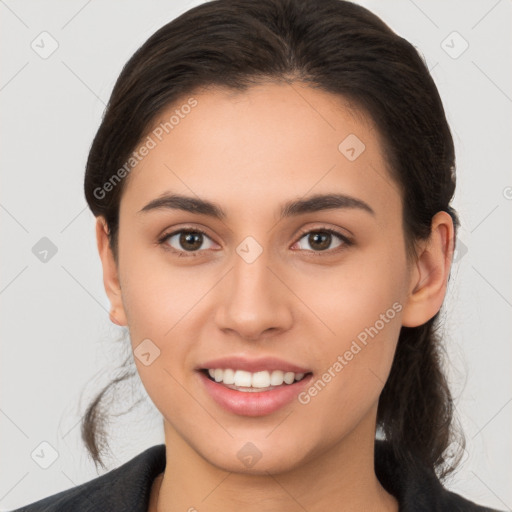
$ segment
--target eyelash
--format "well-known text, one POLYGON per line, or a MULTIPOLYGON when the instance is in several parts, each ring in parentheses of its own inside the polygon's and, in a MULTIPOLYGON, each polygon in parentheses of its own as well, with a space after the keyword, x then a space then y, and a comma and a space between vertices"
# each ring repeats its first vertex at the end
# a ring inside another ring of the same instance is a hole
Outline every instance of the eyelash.
MULTIPOLYGON (((328 233, 338 237, 343 243, 338 248, 321 251, 308 251, 314 256, 327 256, 335 254, 353 245, 354 243, 351 239, 337 231, 326 227, 317 228, 308 230, 301 230, 300 235, 297 242, 301 240, 305 235, 313 233, 328 233)), ((160 245, 166 250, 178 255, 178 257, 195 257, 200 256, 200 251, 178 251, 166 243, 168 239, 177 234, 184 233, 199 233, 209 238, 210 238, 206 232, 199 228, 189 228, 184 228, 162 235, 158 240, 158 244, 160 245)))

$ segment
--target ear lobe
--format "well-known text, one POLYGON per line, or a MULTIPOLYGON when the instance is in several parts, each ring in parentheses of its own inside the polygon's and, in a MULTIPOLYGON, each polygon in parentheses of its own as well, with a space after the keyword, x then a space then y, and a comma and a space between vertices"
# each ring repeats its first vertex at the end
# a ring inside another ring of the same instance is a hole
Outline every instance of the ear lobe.
POLYGON ((96 237, 98 250, 102 265, 103 271, 103 281, 105 290, 111 305, 111 310, 109 314, 110 320, 117 325, 122 326, 127 325, 127 321, 122 300, 121 286, 119 281, 117 265, 109 242, 108 233, 108 227, 104 217, 98 215, 96 223, 96 237))
POLYGON ((417 327, 427 322, 440 310, 445 296, 454 248, 454 230, 452 218, 447 212, 441 211, 436 214, 432 220, 431 234, 428 240, 420 244, 417 259, 411 274, 409 295, 402 315, 402 325, 406 327, 417 327))

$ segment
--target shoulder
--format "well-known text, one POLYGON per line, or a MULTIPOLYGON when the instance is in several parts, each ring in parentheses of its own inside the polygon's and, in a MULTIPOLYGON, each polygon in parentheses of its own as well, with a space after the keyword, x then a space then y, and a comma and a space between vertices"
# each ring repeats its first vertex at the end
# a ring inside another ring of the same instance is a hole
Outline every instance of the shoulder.
POLYGON ((499 512, 501 511, 484 506, 479 505, 453 492, 445 490, 444 488, 445 494, 443 498, 443 504, 445 508, 443 510, 458 512, 499 512))
POLYGON ((387 491, 396 497, 400 505, 399 512, 500 512, 491 508, 479 505, 445 488, 435 473, 419 466, 406 468, 397 461, 389 444, 384 441, 376 441, 375 450, 375 470, 378 478, 387 491))
POLYGON ((150 447, 119 467, 92 480, 16 509, 11 512, 68 512, 72 510, 76 512, 95 512, 99 510, 118 511, 130 510, 134 512, 146 512, 149 501, 149 494, 154 478, 165 469, 165 444, 150 447))
POLYGON ((439 483, 436 487, 428 485, 424 486, 415 493, 408 494, 402 501, 400 510, 415 512, 425 512, 429 511, 446 512, 500 512, 500 511, 481 505, 469 500, 458 494, 448 490, 439 483))

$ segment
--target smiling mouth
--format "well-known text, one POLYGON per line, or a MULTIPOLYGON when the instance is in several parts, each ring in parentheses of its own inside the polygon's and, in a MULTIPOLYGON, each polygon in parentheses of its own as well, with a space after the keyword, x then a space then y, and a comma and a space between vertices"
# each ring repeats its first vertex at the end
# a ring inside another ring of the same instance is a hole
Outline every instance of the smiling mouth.
POLYGON ((302 373, 284 372, 281 370, 250 372, 242 370, 228 369, 201 369, 201 372, 205 374, 208 379, 231 389, 243 392, 257 392, 268 391, 286 386, 287 387, 299 382, 311 374, 311 372, 302 373))

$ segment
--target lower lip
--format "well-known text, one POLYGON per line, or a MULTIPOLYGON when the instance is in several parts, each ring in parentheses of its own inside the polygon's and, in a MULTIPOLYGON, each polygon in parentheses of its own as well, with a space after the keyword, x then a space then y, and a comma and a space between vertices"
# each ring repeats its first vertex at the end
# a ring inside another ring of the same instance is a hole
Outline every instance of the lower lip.
POLYGON ((207 391, 216 403, 225 409, 235 414, 246 416, 261 416, 270 414, 280 409, 294 400, 312 378, 312 374, 307 375, 303 379, 292 384, 284 384, 277 388, 271 390, 259 392, 244 392, 231 389, 210 379, 202 371, 198 371, 199 375, 207 391))

